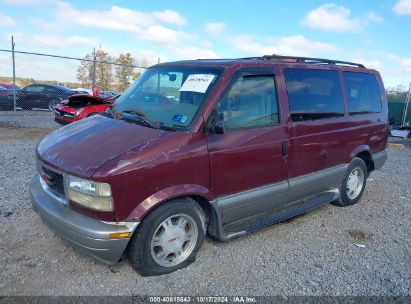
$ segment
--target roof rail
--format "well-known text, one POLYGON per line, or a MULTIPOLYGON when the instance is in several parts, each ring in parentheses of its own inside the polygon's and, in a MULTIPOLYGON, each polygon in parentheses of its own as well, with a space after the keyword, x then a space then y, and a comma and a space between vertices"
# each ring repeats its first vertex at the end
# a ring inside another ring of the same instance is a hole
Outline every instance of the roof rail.
POLYGON ((291 62, 311 63, 314 64, 325 64, 338 65, 336 64, 345 65, 355 66, 357 67, 364 68, 366 67, 362 64, 356 63, 351 62, 334 60, 317 58, 305 57, 290 56, 268 55, 263 55, 265 56, 260 57, 260 59, 265 60, 276 60, 280 61, 283 60, 288 60, 291 62))

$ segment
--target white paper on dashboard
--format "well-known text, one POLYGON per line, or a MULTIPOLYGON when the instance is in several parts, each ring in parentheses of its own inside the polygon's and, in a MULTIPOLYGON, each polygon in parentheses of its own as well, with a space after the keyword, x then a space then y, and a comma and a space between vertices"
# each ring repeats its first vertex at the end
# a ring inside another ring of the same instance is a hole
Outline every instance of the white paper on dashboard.
POLYGON ((180 91, 188 91, 201 93, 205 93, 215 76, 214 75, 202 74, 193 74, 188 76, 188 77, 180 89, 180 91))

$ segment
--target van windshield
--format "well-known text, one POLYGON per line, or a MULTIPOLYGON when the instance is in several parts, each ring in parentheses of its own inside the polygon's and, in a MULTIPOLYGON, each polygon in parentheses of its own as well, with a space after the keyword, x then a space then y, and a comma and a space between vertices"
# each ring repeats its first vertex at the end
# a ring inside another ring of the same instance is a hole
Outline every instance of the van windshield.
POLYGON ((211 90, 217 81, 223 69, 194 67, 156 67, 148 70, 126 91, 121 95, 109 111, 109 114, 118 119, 130 120, 151 127, 166 128, 174 130, 187 130, 211 90))

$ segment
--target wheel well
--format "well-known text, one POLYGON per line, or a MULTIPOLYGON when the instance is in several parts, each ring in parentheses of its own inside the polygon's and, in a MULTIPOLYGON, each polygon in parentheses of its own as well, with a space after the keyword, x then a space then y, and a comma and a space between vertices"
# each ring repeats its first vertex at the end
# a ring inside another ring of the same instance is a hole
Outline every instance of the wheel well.
POLYGON ((367 169, 368 174, 372 171, 374 170, 374 163, 371 156, 370 152, 366 151, 364 151, 356 155, 356 157, 360 158, 365 162, 367 169))
POLYGON ((207 225, 210 221, 211 217, 211 206, 209 201, 203 197, 201 196, 195 195, 191 195, 187 197, 189 197, 198 203, 199 205, 202 209, 205 215, 207 225))

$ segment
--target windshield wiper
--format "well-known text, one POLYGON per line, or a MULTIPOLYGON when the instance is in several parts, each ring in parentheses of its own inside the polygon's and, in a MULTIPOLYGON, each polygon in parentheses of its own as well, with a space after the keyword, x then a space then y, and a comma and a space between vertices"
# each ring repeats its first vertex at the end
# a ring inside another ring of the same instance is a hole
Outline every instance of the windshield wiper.
POLYGON ((149 119, 145 113, 134 109, 129 109, 121 111, 121 113, 130 114, 138 118, 138 120, 143 122, 144 123, 148 126, 152 128, 158 129, 159 128, 159 124, 149 119))

